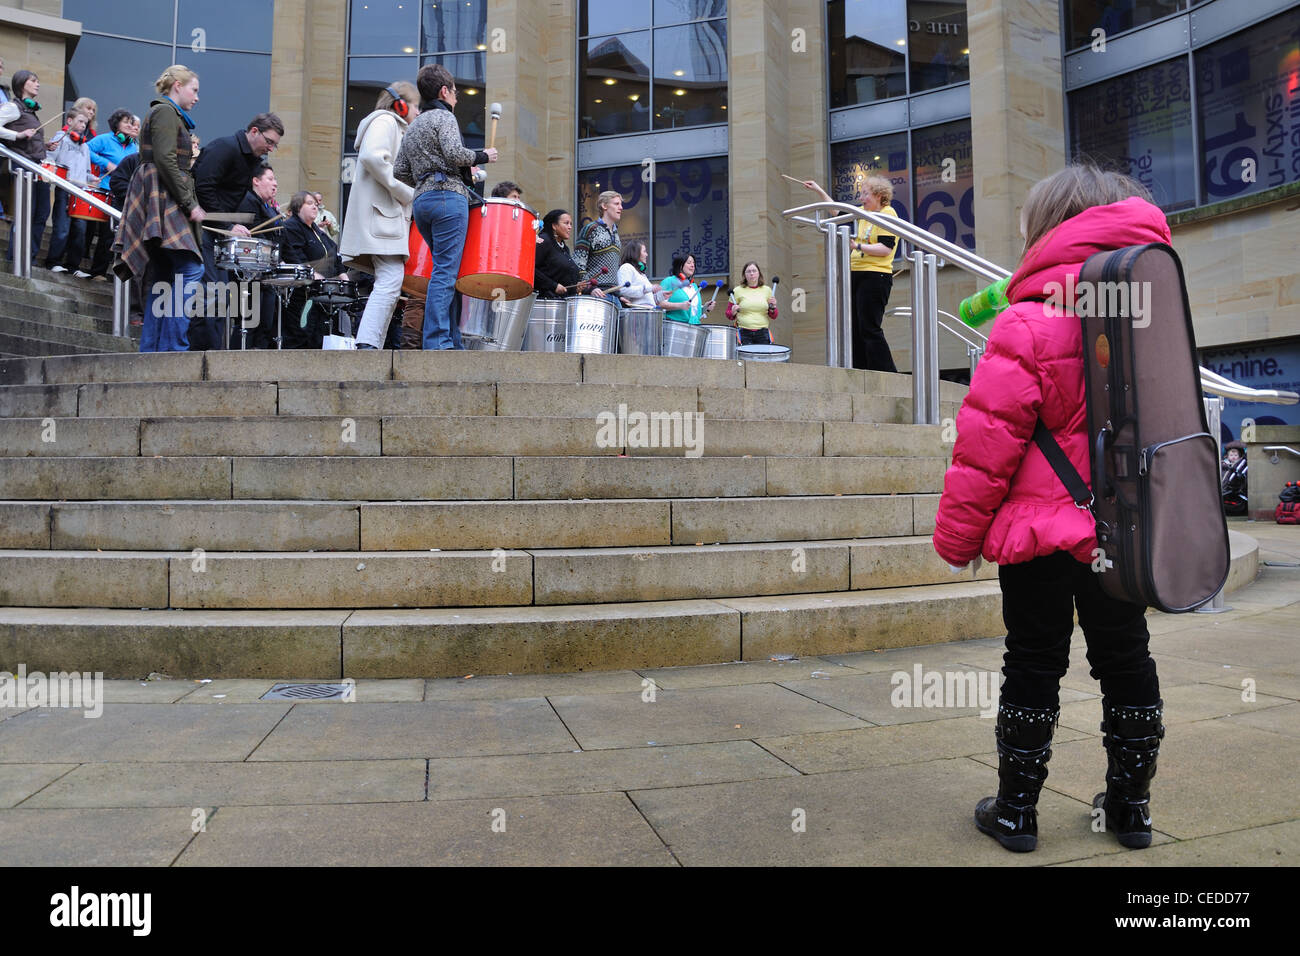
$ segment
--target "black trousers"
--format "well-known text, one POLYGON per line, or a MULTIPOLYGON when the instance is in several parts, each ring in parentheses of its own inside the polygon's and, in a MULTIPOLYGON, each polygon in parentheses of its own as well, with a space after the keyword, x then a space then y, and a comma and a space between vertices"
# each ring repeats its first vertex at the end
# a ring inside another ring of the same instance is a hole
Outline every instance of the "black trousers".
POLYGON ((741 328, 738 330, 740 344, 744 345, 753 344, 769 345, 774 344, 771 337, 770 329, 747 329, 741 328))
POLYGON ((878 272, 858 271, 851 273, 853 368, 893 372, 897 370, 882 330, 883 318, 892 287, 892 275, 878 272))
POLYGON ((1000 694, 1004 701, 1031 708, 1055 708, 1058 704, 1059 681, 1067 670, 1075 606, 1087 645, 1092 678, 1099 680, 1103 694, 1115 704, 1134 706, 1152 705, 1160 698, 1155 663, 1149 654, 1145 607, 1109 598, 1101 589, 1096 572, 1064 551, 999 568, 999 580, 1003 595, 1003 615, 1007 633, 1003 672, 1006 678, 1000 694))

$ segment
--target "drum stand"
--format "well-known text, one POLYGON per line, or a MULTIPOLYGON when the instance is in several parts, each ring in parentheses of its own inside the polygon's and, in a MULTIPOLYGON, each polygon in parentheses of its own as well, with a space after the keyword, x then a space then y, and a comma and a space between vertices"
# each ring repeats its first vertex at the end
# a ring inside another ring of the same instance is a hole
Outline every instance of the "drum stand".
MULTIPOLYGON (((238 281, 250 283, 247 291, 250 297, 250 303, 252 295, 260 295, 260 288, 255 289, 251 284, 270 274, 272 270, 265 270, 258 268, 247 268, 239 267, 230 271, 238 281)), ((246 344, 248 329, 244 321, 243 298, 245 290, 241 288, 239 299, 240 337, 240 351, 246 351, 246 344)), ((230 317, 226 316, 223 332, 223 348, 229 348, 229 327, 230 317)))

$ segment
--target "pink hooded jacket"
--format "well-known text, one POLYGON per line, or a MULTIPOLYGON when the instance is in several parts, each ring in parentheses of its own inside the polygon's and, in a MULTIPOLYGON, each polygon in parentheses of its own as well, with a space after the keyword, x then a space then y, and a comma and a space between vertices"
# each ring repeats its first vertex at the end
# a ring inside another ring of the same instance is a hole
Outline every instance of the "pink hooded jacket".
POLYGON ((978 555, 998 564, 1021 563, 1062 550, 1089 564, 1098 542, 1090 513, 1076 507, 1061 481, 1031 438, 1039 416, 1081 474, 1091 483, 1080 322, 1072 313, 1052 309, 1030 297, 1048 298, 1047 283, 1064 283, 1067 273, 1077 277, 1085 260, 1096 252, 1152 242, 1172 242, 1165 215, 1154 205, 1136 197, 1112 204, 1093 207, 1060 224, 1031 249, 1011 279, 1007 296, 1012 305, 998 317, 957 419, 957 439, 937 514, 933 542, 936 552, 952 565, 965 565, 978 555))

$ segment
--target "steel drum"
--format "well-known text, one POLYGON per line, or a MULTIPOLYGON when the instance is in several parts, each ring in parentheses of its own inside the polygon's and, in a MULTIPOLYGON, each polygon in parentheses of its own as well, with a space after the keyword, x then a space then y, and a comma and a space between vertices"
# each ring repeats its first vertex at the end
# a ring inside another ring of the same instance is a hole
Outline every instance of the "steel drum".
POLYGON ((737 346, 737 358, 750 361, 779 362, 790 362, 790 350, 787 346, 758 344, 737 346))
POLYGON ((617 353, 619 309, 611 300, 587 296, 575 296, 566 300, 567 310, 565 332, 565 351, 571 353, 596 354, 613 354, 617 353))
POLYGON ((408 256, 405 266, 402 290, 409 295, 425 298, 432 269, 432 255, 430 250, 413 221, 410 227, 408 241, 408 256))
POLYGON ((618 321, 618 353, 634 355, 661 355, 662 327, 664 323, 664 310, 643 308, 628 308, 620 311, 618 321))
POLYGON ((537 238, 537 216, 533 210, 519 201, 500 198, 488 198, 478 207, 470 210, 465 243, 455 288, 465 294, 482 299, 499 298, 496 290, 502 290, 506 300, 523 299, 533 292, 537 238))
POLYGON ((700 327, 706 329, 708 333, 703 357, 718 359, 736 359, 736 352, 739 342, 736 328, 728 325, 703 325, 700 327))
POLYGON ((278 243, 270 240, 248 237, 229 237, 215 240, 215 263, 217 267, 243 275, 263 274, 274 271, 280 265, 280 252, 278 243))
POLYGON ((314 270, 310 264, 286 264, 278 265, 262 276, 260 281, 263 286, 274 288, 291 288, 309 285, 314 281, 314 270))
POLYGON ((547 300, 536 300, 531 307, 523 343, 523 351, 534 352, 564 352, 566 339, 567 301, 562 299, 551 299, 547 300))
POLYGON ((701 325, 695 325, 673 320, 665 320, 662 325, 662 342, 661 355, 679 357, 703 357, 709 336, 708 327, 701 325))
POLYGON ((485 300, 463 295, 460 324, 461 337, 468 350, 518 351, 522 348, 536 294, 532 294, 524 298, 511 301, 485 300))

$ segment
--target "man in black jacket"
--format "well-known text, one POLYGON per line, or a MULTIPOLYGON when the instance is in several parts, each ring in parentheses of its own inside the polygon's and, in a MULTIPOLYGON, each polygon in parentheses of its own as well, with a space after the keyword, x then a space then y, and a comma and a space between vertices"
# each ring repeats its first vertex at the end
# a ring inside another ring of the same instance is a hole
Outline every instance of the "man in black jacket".
MULTIPOLYGON (((203 148, 194 171, 196 193, 200 204, 206 212, 231 213, 236 211, 249 189, 252 176, 265 157, 278 146, 284 133, 282 121, 274 113, 263 113, 253 118, 246 129, 212 141, 203 148)), ((224 337, 219 335, 214 302, 210 298, 202 316, 192 317, 189 340, 191 350, 224 348, 224 337)), ((201 244, 204 262, 204 283, 226 282, 229 278, 225 270, 216 268, 215 233, 204 229, 201 244)), ((248 228, 240 223, 228 228, 238 236, 248 236, 248 228)))
MULTIPOLYGON (((249 230, 263 225, 279 216, 279 210, 275 203, 278 187, 276 176, 271 166, 267 164, 257 167, 252 175, 250 187, 235 211, 249 213, 254 217, 246 226, 249 230)), ((261 285, 258 324, 248 329, 246 348, 269 349, 273 347, 273 335, 276 299, 274 290, 261 285)), ((241 330, 236 324, 231 331, 230 349, 241 348, 241 330)), ((278 242, 279 227, 258 233, 258 237, 278 242)))

